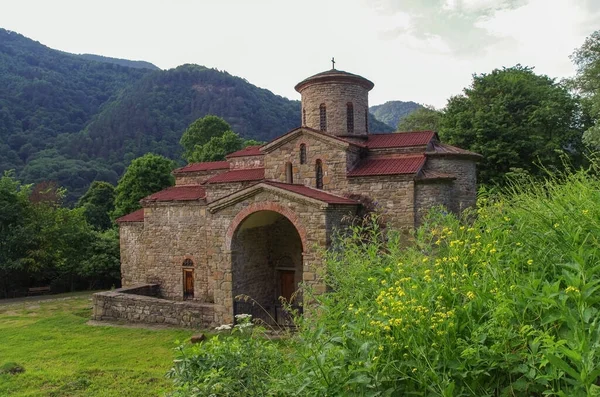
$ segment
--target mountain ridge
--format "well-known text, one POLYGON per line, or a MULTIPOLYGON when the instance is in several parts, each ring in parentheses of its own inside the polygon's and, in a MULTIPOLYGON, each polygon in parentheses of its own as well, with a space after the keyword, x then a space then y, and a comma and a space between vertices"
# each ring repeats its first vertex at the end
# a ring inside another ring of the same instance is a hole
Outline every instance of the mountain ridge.
MULTIPOLYGON (((268 141, 300 125, 300 102, 291 100, 251 84, 243 78, 203 66, 187 64, 166 71, 144 61, 132 61, 94 55, 78 55, 52 49, 23 35, 0 28, 0 134, 0 173, 13 168, 21 180, 30 183, 52 180, 67 188, 70 203, 82 195, 93 180, 103 180, 115 184, 129 162, 134 158, 149 152, 154 152, 181 162, 179 140, 186 127, 197 118, 212 114, 222 117, 244 138, 268 141)), ((370 131, 389 132, 388 126, 370 117, 370 131)))
POLYGON ((379 120, 389 126, 395 131, 400 120, 419 108, 424 106, 412 101, 403 101, 395 100, 393 101, 388 101, 382 104, 369 107, 369 112, 379 120))

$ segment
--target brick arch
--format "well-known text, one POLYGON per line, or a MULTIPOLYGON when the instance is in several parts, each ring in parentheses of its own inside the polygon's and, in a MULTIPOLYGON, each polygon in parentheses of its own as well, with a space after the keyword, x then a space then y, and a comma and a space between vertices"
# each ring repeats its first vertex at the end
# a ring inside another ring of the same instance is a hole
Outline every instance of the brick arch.
POLYGON ((277 203, 271 202, 261 202, 259 203, 254 203, 245 208, 236 215, 228 228, 226 235, 226 249, 230 252, 232 243, 233 235, 243 221, 250 215, 256 212, 263 211, 271 211, 276 212, 288 219, 296 229, 301 240, 302 246, 302 251, 306 252, 307 247, 306 230, 302 225, 297 215, 291 210, 277 203))

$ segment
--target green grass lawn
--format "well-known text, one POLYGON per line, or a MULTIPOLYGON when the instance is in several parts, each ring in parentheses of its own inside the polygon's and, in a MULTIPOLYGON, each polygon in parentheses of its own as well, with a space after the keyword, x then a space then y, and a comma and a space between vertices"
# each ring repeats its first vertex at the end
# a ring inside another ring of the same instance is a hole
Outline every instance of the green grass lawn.
POLYGON ((69 296, 63 299, 43 301, 30 301, 0 305, 0 366, 13 361, 25 368, 25 372, 16 375, 0 374, 0 396, 159 396, 170 390, 172 382, 164 377, 171 366, 176 340, 184 341, 192 335, 193 330, 163 329, 158 330, 86 325, 91 315, 91 293, 83 295, 69 296))

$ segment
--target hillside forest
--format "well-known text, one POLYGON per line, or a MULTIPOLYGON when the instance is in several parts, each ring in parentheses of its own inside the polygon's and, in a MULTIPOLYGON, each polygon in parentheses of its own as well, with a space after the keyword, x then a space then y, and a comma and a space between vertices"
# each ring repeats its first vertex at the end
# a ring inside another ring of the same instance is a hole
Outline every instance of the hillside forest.
MULTIPOLYGON (((146 61, 131 61, 86 54, 77 55, 54 50, 14 32, 0 29, 0 140, 0 172, 12 169, 23 183, 37 183, 50 180, 66 188, 65 202, 72 206, 94 180, 105 181, 114 185, 132 160, 148 152, 153 152, 182 163, 179 139, 186 128, 196 119, 211 114, 225 119, 242 138, 267 141, 300 125, 300 102, 284 98, 225 72, 197 65, 184 65, 168 70, 161 70, 146 61)), ((394 129, 372 117, 370 131, 388 132, 394 129)))

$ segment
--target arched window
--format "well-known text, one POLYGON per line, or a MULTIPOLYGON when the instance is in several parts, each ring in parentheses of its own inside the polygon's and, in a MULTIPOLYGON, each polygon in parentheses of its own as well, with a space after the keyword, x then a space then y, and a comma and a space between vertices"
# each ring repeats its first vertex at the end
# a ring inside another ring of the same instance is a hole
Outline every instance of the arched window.
POLYGON ((365 130, 368 135, 369 130, 368 123, 368 112, 369 114, 368 107, 365 111, 365 130))
POLYGON ((306 112, 304 108, 302 111, 302 126, 306 126, 306 112))
POLYGON ((306 164, 306 146, 305 144, 301 144, 300 147, 300 164, 306 164))
POLYGON ((323 169, 321 160, 317 160, 316 163, 315 169, 316 183, 316 188, 321 189, 323 188, 323 169))
POLYGON ((347 129, 348 133, 353 133, 354 131, 354 114, 353 105, 351 102, 347 103, 347 129))
POLYGON ((194 262, 191 260, 193 259, 185 258, 182 264, 183 267, 192 267, 194 266, 194 262))
POLYGON ((286 163, 286 183, 292 184, 293 182, 293 169, 292 164, 293 163, 290 162, 286 163))
POLYGON ((320 131, 326 131, 327 129, 327 124, 326 105, 323 103, 322 103, 319 108, 320 112, 320 131))

